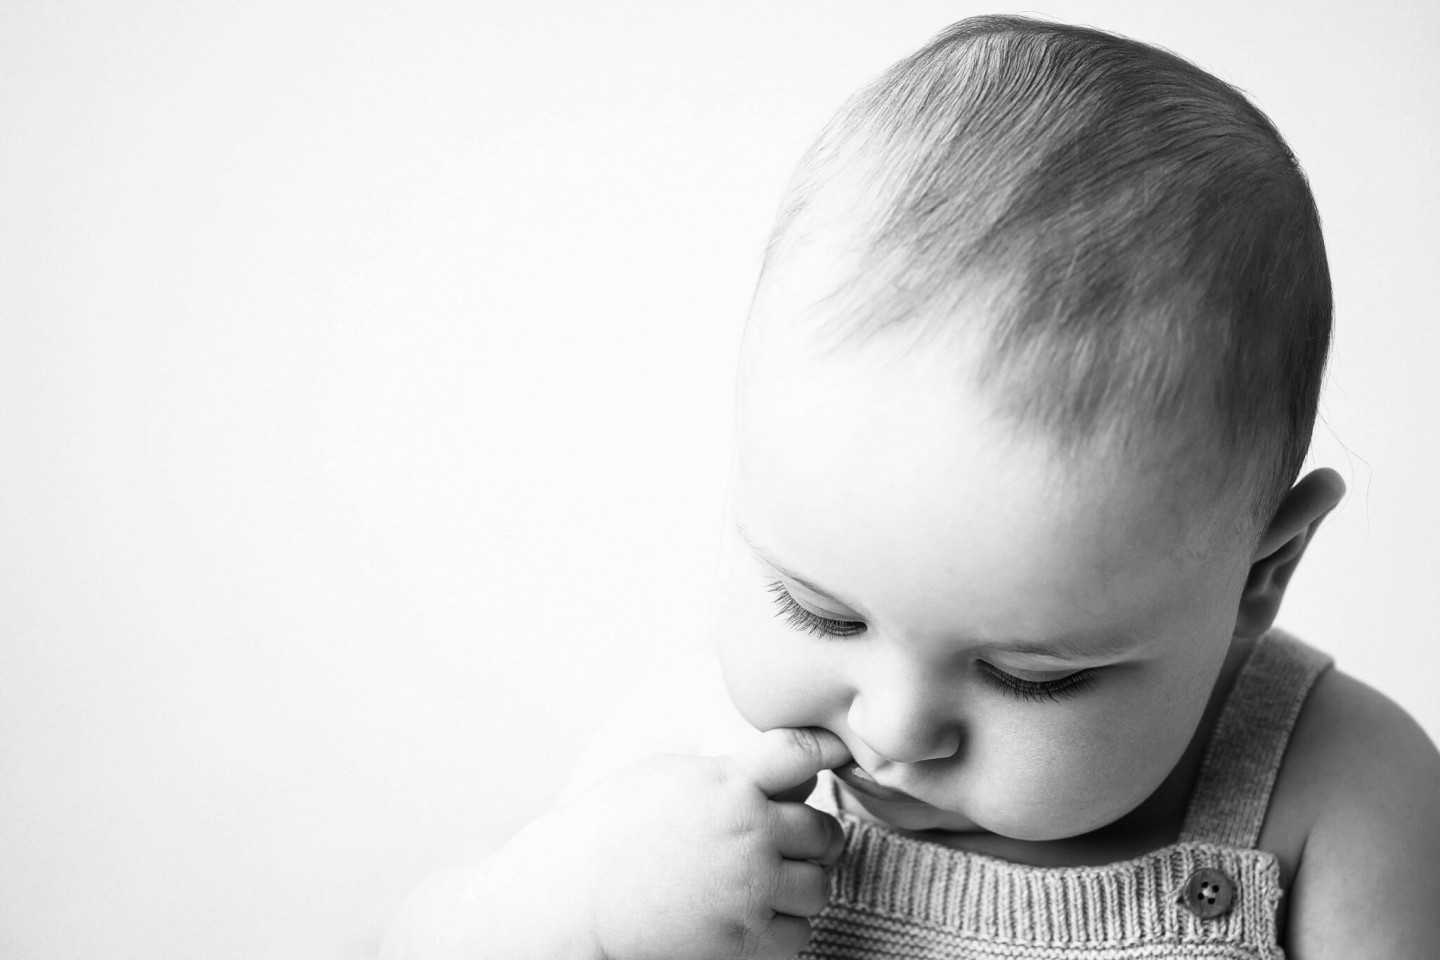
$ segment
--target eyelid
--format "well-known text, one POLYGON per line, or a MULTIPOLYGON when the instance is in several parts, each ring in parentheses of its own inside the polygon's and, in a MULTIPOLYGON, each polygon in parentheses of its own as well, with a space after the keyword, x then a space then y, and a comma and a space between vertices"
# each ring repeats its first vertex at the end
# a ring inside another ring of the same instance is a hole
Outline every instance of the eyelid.
POLYGON ((1005 694, 1033 701, 1049 700, 1056 701, 1062 697, 1074 697, 1095 680, 1094 668, 1085 668, 1064 676, 1044 681, 1034 681, 1014 676, 986 661, 977 661, 986 677, 1005 694))
POLYGON ((841 620, 822 616, 805 608, 795 600, 781 580, 773 578, 766 589, 774 595, 777 612, 776 616, 784 616, 791 627, 801 632, 834 637, 850 637, 865 632, 864 622, 841 620))
MULTIPOLYGON (((1015 676, 984 660, 977 660, 983 675, 1005 695, 1031 701, 1053 701, 1076 696, 1094 680, 1094 668, 1084 668, 1061 677, 1043 681, 1035 681, 1015 676)), ((770 579, 767 589, 774 597, 778 617, 784 617, 791 628, 811 635, 838 638, 852 637, 865 632, 866 626, 863 622, 833 619, 814 613, 797 602, 780 579, 770 579)))

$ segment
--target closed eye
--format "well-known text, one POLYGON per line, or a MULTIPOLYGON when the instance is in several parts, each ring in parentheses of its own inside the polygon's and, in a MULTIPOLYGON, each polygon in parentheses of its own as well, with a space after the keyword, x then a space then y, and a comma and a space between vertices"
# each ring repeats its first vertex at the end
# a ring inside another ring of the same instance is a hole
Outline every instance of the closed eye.
POLYGON ((767 588, 774 596, 774 602, 777 608, 776 616, 785 618, 786 623, 794 629, 817 636, 848 637, 865 632, 864 622, 838 620, 820 616, 799 605, 790 594, 781 580, 771 580, 767 588))
MULTIPOLYGON (((1053 680, 1037 681, 1014 676, 985 661, 978 661, 986 680, 1006 695, 1029 701, 1053 701, 1076 696, 1095 680, 1094 671, 1087 668, 1053 680)), ((864 633, 867 627, 863 622, 841 620, 820 616, 800 605, 791 595, 781 580, 775 579, 768 582, 767 589, 773 596, 777 617, 782 617, 792 629, 815 636, 851 637, 864 633)))
POLYGON ((1072 674, 1051 680, 1035 681, 1014 676, 984 661, 979 661, 980 667, 987 680, 1007 695, 1033 701, 1055 700, 1076 696, 1096 678, 1092 669, 1083 669, 1072 674))

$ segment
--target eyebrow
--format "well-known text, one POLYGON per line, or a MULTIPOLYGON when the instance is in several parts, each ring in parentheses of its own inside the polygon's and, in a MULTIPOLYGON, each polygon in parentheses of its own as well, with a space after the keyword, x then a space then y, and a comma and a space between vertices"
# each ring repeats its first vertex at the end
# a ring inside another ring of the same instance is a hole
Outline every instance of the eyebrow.
MULTIPOLYGON (((1117 635, 1098 638, 1058 637, 1042 642, 1019 639, 983 643, 985 649, 1065 660, 1101 660, 1135 652, 1136 642, 1132 639, 1117 635)), ((743 525, 737 520, 735 527, 741 538, 758 557, 775 569, 777 573, 819 596, 853 610, 859 610, 858 606, 840 598, 798 575, 786 567, 771 553, 757 543, 743 525)))
POLYGON ((754 553, 787 579, 796 583, 815 594, 852 609, 858 609, 853 605, 807 580, 786 567, 771 553, 757 543, 743 525, 737 521, 735 526, 742 539, 754 553))

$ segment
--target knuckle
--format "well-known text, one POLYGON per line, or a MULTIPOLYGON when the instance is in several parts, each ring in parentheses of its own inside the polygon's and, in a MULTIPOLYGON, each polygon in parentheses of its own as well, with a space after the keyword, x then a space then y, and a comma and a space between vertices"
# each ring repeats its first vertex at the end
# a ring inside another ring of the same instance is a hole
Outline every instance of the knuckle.
POLYGON ((761 942, 764 926, 764 919, 768 914, 756 893, 756 885, 752 882, 746 882, 733 891, 728 899, 729 907, 721 919, 716 919, 710 929, 709 942, 718 945, 721 952, 736 959, 754 957, 761 942))
POLYGON ((801 918, 776 916, 770 928, 770 938, 775 948, 773 956, 790 958, 808 946, 812 937, 812 927, 808 920, 801 918))
POLYGON ((721 802, 717 820, 724 835, 733 840, 737 841, 755 838, 764 833, 765 823, 764 809, 754 804, 743 802, 737 802, 737 798, 727 798, 726 802, 721 802))
POLYGON ((734 755, 725 755, 716 758, 714 771, 717 781, 723 784, 731 784, 746 780, 745 771, 739 758, 734 755))
POLYGON ((737 902, 741 904, 743 915, 749 917, 764 915, 769 908, 769 902, 777 887, 777 877, 773 868, 755 863, 747 870, 743 878, 743 886, 737 897, 737 902))
POLYGON ((804 756, 807 761, 819 761, 823 755, 823 750, 819 738, 814 730, 810 728, 786 728, 790 745, 795 752, 804 756))
POLYGON ((737 960, 744 960, 754 955, 754 946, 759 940, 752 926, 739 917, 732 917, 720 923, 712 934, 712 942, 724 945, 725 954, 737 960))

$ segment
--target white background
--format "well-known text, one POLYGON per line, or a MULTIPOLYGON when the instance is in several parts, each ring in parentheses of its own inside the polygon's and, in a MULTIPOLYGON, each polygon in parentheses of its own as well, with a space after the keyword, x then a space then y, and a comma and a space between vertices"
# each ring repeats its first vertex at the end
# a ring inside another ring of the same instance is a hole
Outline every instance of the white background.
MULTIPOLYGON (((845 95, 954 19, 999 8, 937 2, 517 3, 4 2, 0 7, 0 952, 7 960, 158 957, 345 958, 370 956, 397 901, 428 870, 487 851, 549 800, 616 685, 703 641, 729 451, 731 367, 762 244, 791 164, 845 95)), ((1440 111, 1440 6, 1425 2, 1160 4, 1140 1, 1008 7, 1101 26, 1175 49, 1248 92, 1278 123, 1307 169, 1326 225, 1338 302, 1338 337, 1314 455, 1352 485, 1303 565, 1282 621, 1407 707, 1440 737, 1436 461, 1440 111)))

